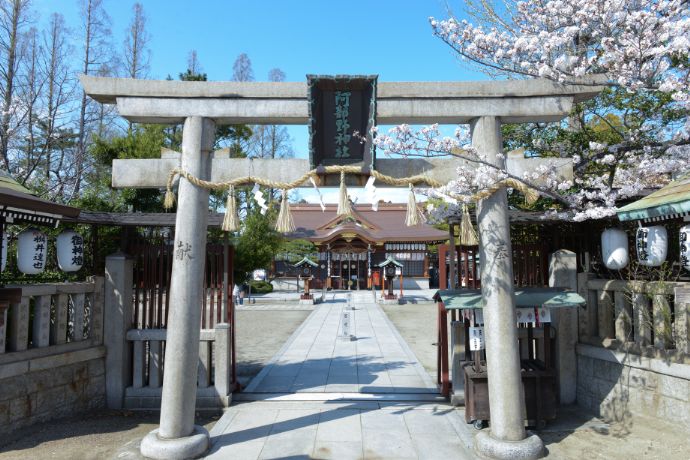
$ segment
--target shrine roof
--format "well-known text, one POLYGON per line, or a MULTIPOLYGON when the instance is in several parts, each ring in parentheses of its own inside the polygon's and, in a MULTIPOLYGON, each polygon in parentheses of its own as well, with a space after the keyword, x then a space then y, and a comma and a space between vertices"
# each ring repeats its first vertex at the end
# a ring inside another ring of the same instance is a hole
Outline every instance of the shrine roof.
POLYGON ((372 210, 370 204, 354 206, 352 216, 337 216, 337 204, 327 204, 324 212, 318 204, 300 204, 291 206, 291 210, 296 227, 296 231, 288 235, 289 238, 299 238, 316 242, 320 242, 338 238, 344 234, 354 234, 368 241, 374 242, 397 241, 403 242, 407 241, 426 242, 445 241, 448 237, 447 232, 439 230, 428 224, 423 224, 409 227, 405 225, 407 209, 405 204, 380 203, 377 211, 372 210))
POLYGON ((682 217, 690 214, 690 171, 664 187, 634 202, 622 207, 617 210, 617 215, 621 221, 637 220, 654 221, 682 217))
POLYGON ((0 206, 0 215, 9 223, 15 222, 34 223, 44 225, 54 225, 56 221, 66 217, 75 218, 80 215, 80 209, 52 202, 39 197, 33 192, 20 184, 5 171, 0 170, 0 206))

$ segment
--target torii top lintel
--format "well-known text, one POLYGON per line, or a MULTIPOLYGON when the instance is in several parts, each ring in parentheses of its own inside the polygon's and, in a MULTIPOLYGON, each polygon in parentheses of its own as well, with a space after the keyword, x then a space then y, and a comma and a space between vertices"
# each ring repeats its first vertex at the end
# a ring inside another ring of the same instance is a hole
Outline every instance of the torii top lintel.
MULTIPOLYGON (((207 117, 219 124, 308 124, 307 82, 195 82, 97 77, 82 75, 80 79, 86 93, 97 101, 108 104, 116 104, 120 115, 133 122, 176 124, 191 116, 207 117)), ((600 78, 576 85, 565 85, 543 79, 460 82, 378 82, 376 119, 378 124, 397 124, 401 123, 420 124, 461 124, 482 116, 500 117, 503 123, 513 123, 557 121, 568 115, 574 104, 591 98, 603 89, 600 78)))

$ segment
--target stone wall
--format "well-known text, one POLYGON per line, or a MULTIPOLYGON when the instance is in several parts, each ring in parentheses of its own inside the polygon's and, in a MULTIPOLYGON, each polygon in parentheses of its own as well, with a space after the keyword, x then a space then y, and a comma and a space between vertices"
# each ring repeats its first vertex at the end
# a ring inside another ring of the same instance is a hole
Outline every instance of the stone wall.
POLYGON ((690 429, 690 364, 671 363, 660 359, 642 357, 582 344, 577 346, 577 403, 610 421, 627 422, 635 415, 639 415, 662 418, 690 429))
POLYGON ((105 349, 101 346, 23 361, 18 363, 2 365, 0 372, 0 439, 15 430, 32 424, 62 417, 81 414, 89 410, 105 407, 105 349), (15 369, 19 371, 17 364, 28 367, 26 372, 11 372, 15 369))

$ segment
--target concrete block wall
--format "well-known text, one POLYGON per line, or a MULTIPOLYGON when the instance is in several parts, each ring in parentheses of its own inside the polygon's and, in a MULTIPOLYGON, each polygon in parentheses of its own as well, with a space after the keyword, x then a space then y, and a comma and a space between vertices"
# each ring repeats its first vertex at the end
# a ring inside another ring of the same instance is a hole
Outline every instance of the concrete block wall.
POLYGON ((5 437, 15 430, 32 424, 68 416, 82 414, 86 411, 105 407, 105 351, 103 346, 39 359, 49 358, 55 366, 41 366, 38 360, 32 372, 30 360, 28 371, 0 378, 0 437, 5 437))
POLYGON ((670 363, 659 359, 642 357, 582 344, 577 346, 577 403, 608 420, 622 422, 628 421, 635 415, 662 418, 690 430, 690 364, 670 363))

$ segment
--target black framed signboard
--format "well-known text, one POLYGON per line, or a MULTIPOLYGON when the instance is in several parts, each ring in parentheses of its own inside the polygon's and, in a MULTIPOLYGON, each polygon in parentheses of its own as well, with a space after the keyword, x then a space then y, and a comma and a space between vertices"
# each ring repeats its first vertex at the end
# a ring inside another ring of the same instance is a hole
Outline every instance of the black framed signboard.
POLYGON ((311 167, 338 165, 357 165, 373 167, 375 157, 371 129, 375 125, 377 76, 327 76, 307 75, 308 87, 309 123, 310 136, 309 149, 311 167), (358 132, 364 138, 364 142, 354 133, 358 132))

